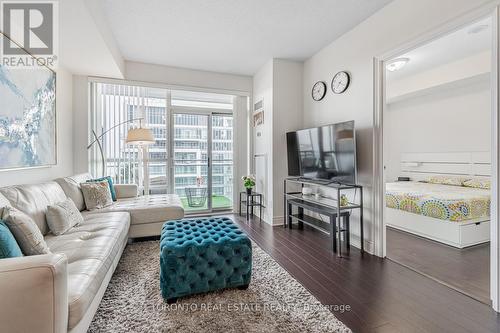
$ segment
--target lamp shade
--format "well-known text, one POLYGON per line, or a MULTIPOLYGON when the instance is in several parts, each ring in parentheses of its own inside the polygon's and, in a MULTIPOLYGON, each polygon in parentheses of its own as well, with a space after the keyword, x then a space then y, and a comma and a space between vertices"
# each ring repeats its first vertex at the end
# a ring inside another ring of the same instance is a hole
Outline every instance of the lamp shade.
POLYGON ((127 136, 126 143, 130 144, 147 145, 154 144, 155 142, 154 136, 151 130, 146 128, 133 128, 128 131, 127 136))

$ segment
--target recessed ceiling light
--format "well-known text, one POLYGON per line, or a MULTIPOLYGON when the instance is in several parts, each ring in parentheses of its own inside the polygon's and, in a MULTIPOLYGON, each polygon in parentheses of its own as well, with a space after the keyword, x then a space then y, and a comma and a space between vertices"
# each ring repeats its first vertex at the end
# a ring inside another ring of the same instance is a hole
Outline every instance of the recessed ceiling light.
POLYGON ((469 33, 467 34, 476 34, 481 32, 484 31, 489 28, 489 25, 487 24, 481 24, 483 25, 479 25, 471 27, 467 32, 469 33))
POLYGON ((387 70, 393 72, 401 69, 411 60, 408 58, 398 58, 391 60, 386 66, 387 70))

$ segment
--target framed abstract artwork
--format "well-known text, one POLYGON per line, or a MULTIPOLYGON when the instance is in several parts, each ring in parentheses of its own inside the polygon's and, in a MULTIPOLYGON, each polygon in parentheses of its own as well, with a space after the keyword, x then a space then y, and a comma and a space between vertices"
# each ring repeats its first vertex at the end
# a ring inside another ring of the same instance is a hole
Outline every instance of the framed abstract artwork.
MULTIPOLYGON (((5 169, 27 168, 48 166, 57 164, 56 115, 56 73, 48 67, 36 65, 30 66, 7 67, 0 63, 0 170, 5 169)), ((7 37, 0 33, 1 43, 7 37)), ((36 58, 24 52, 36 62, 36 58)))

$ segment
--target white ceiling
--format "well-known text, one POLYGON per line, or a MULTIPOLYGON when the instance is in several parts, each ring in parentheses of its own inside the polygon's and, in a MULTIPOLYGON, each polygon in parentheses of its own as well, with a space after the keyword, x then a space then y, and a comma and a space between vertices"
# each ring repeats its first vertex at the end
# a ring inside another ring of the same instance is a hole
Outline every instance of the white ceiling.
POLYGON ((491 17, 488 17, 428 43, 399 56, 395 58, 405 57, 411 59, 402 69, 393 72, 387 71, 387 75, 388 79, 399 79, 446 64, 466 58, 491 49, 492 39, 492 26, 491 17), (488 25, 486 29, 474 34, 468 32, 475 27, 488 25))
POLYGON ((123 61, 119 52, 112 49, 115 43, 113 37, 106 26, 106 22, 97 15, 104 10, 100 6, 99 0, 71 0, 71 1, 59 1, 59 65, 74 74, 119 78, 123 78, 124 66, 123 61))
POLYGON ((249 75, 253 75, 269 58, 282 58, 294 60, 304 60, 364 20, 392 0, 150 0, 146 1, 130 0, 104 0, 104 14, 122 55, 126 60, 211 71, 249 75))

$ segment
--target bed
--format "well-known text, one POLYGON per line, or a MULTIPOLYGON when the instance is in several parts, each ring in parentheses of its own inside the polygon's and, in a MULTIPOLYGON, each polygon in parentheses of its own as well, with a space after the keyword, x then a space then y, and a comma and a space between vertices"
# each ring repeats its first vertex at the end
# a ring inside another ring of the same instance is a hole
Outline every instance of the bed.
MULTIPOLYGON (((386 183, 386 190, 385 199, 386 203, 385 220, 387 226, 401 230, 458 248, 463 248, 487 242, 490 238, 490 209, 491 201, 490 196, 491 190, 482 186, 477 186, 478 174, 467 176, 468 170, 461 170, 455 174, 445 176, 441 174, 435 178, 454 180, 450 182, 432 183, 426 182, 444 168, 434 162, 413 162, 417 159, 414 155, 411 162, 403 159, 402 169, 413 181, 394 182, 386 183), (418 170, 426 170, 419 174, 418 170)), ((468 167, 477 169, 477 166, 448 161, 445 166, 449 168, 455 164, 459 166, 462 164, 468 167)), ((430 156, 427 158, 435 160, 437 156, 430 156)), ((424 160, 423 156, 417 156, 424 160)))

